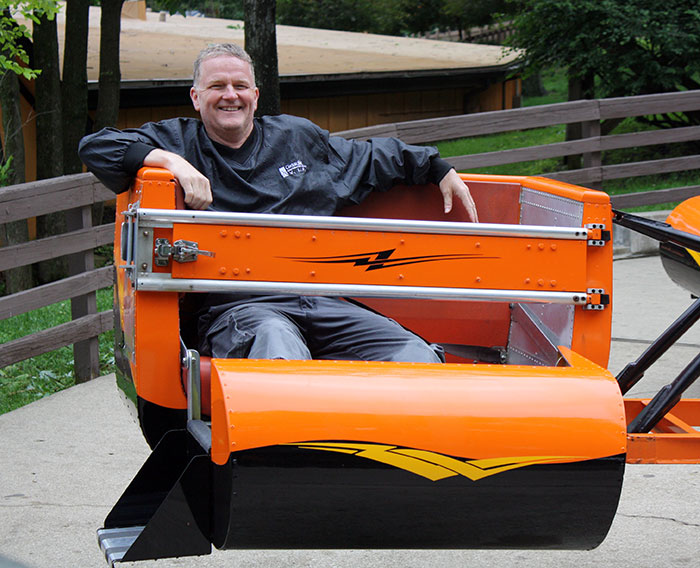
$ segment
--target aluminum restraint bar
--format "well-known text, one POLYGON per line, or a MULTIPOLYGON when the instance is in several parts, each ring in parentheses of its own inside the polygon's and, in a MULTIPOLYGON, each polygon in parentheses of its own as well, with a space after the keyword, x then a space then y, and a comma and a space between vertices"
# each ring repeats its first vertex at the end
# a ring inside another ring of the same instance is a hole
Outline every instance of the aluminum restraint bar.
POLYGON ((393 298, 433 299, 446 300, 473 300, 503 302, 527 302, 584 305, 588 302, 587 292, 543 292, 524 290, 504 290, 411 286, 366 285, 348 284, 323 284, 291 282, 234 281, 201 279, 172 279, 169 274, 140 272, 136 276, 136 288, 141 291, 182 292, 233 292, 249 294, 281 294, 393 298))
POLYGON ((370 231, 387 231, 401 233, 423 233, 486 236, 547 238, 570 240, 588 240, 588 229, 581 227, 556 227, 529 225, 448 222, 344 217, 240 213, 139 208, 135 211, 139 228, 171 227, 175 224, 198 224, 202 225, 221 224, 266 227, 370 231))

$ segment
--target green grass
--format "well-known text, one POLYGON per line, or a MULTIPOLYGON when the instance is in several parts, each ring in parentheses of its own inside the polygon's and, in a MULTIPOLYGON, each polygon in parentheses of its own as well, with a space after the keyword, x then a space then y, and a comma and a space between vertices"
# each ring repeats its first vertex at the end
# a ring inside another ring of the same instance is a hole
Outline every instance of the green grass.
MULTIPOLYGON (((45 396, 57 392, 75 384, 73 369, 73 361, 72 346, 68 346, 0 369, 0 414, 8 412, 45 396)), ((0 342, 6 342, 70 321, 70 301, 65 301, 0 321, 0 342)), ((100 350, 100 370, 102 374, 112 372, 114 367, 113 348, 113 332, 109 331, 99 336, 100 350)), ((110 310, 112 306, 112 288, 97 291, 98 311, 110 310)))

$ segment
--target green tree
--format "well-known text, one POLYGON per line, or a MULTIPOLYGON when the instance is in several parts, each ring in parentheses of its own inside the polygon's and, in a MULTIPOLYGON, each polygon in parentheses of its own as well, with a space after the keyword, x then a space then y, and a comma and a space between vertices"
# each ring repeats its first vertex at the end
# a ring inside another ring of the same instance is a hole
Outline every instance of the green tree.
MULTIPOLYGON (((60 71, 56 19, 39 15, 38 22, 33 25, 34 65, 42 71, 35 81, 36 139, 37 179, 47 179, 63 175, 63 148, 62 143, 60 71)), ((47 283, 65 276, 67 269, 65 256, 40 262, 35 265, 34 275, 37 283, 47 283)), ((36 230, 37 238, 44 238, 66 232, 65 213, 60 211, 38 217, 36 221, 36 230)))
POLYGON ((276 33, 275 6, 277 0, 244 0, 245 18, 245 48, 255 63, 256 82, 260 89, 260 97, 257 114, 262 115, 279 115, 281 110, 276 33))
MULTIPOLYGON (((700 5, 683 0, 551 0, 524 0, 522 10, 515 19, 516 32, 511 41, 513 47, 525 50, 526 65, 531 70, 553 67, 567 67, 570 81, 580 85, 572 90, 572 96, 593 96, 593 83, 595 78, 596 96, 622 96, 700 88, 700 5)), ((700 113, 687 113, 681 117, 665 117, 662 122, 668 124, 680 121, 687 123, 700 124, 700 113)))
POLYGON ((64 164, 64 174, 82 173, 82 164, 77 151, 80 139, 85 135, 88 114, 87 109, 87 63, 88 19, 90 0, 66 0, 66 27, 62 79, 62 120, 64 164))
POLYGON ((121 13, 124 0, 102 0, 101 5, 100 40, 100 56, 98 89, 98 101, 95 122, 95 129, 116 125, 119 111, 119 98, 121 77, 119 60, 120 48, 121 13))
MULTIPOLYGON (((58 8, 54 0, 6 1, 0 14, 0 106, 2 110, 3 129, 4 135, 0 164, 2 182, 6 184, 20 183, 24 181, 25 160, 21 113, 19 103, 19 77, 30 79, 37 77, 39 71, 29 67, 28 43, 31 37, 30 29, 16 20, 18 16, 37 22, 42 17, 53 20, 58 8)), ((31 267, 21 267, 7 272, 3 275, 6 292, 13 293, 30 287, 32 283, 31 267)), ((29 238, 26 221, 16 221, 0 227, 0 242, 3 246, 23 243, 29 238)))

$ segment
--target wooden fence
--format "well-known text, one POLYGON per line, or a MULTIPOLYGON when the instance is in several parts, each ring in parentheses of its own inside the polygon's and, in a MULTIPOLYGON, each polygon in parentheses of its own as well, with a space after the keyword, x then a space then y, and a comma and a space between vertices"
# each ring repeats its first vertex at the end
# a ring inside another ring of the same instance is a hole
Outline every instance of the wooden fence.
POLYGON ((510 21, 484 26, 474 27, 462 30, 435 30, 428 32, 417 34, 411 37, 419 37, 425 39, 431 39, 443 41, 492 44, 503 45, 507 39, 514 33, 515 28, 510 21))
MULTIPOLYGON (((47 330, 0 345, 0 368, 66 345, 74 344, 76 378, 83 380, 96 376, 99 371, 98 334, 113 328, 111 311, 97 313, 95 291, 112 284, 112 267, 94 269, 93 248, 112 242, 114 225, 91 226, 91 205, 115 197, 90 174, 81 174, 4 188, 0 188, 0 224, 67 209, 69 232, 58 236, 0 249, 0 271, 6 270, 69 254, 72 277, 9 296, 0 298, 0 320, 66 299, 72 302, 72 321, 47 330)), ((338 133, 343 136, 365 139, 375 136, 395 136, 409 143, 429 143, 443 140, 578 122, 582 123, 585 137, 575 141, 447 158, 459 170, 521 162, 536 159, 582 155, 584 168, 545 175, 562 180, 589 186, 603 183, 607 180, 666 172, 700 169, 700 155, 614 165, 601 165, 601 152, 613 149, 700 140, 700 126, 622 135, 600 136, 601 120, 662 113, 700 110, 700 90, 679 93, 601 100, 590 100, 518 109, 383 125, 338 133)), ((700 185, 613 196, 613 205, 618 208, 678 201, 700 194, 700 185)))
MULTIPOLYGON (((617 135, 601 136, 601 122, 605 120, 668 113, 700 110, 700 90, 673 93, 593 100, 584 100, 501 111, 488 112, 374 126, 336 133, 347 138, 366 139, 379 136, 397 137, 408 143, 427 143, 489 134, 576 123, 581 123, 584 136, 578 140, 446 158, 458 171, 467 171, 475 168, 578 155, 582 156, 583 167, 579 169, 543 174, 566 182, 604 189, 605 181, 647 175, 700 169, 700 154, 621 164, 602 164, 601 155, 603 151, 700 140, 700 126, 693 126, 617 135)), ((681 200, 700 193, 700 185, 683 188, 613 197, 614 206, 621 207, 662 203, 681 200)))
POLYGON ((84 381, 99 375, 99 354, 98 335, 113 328, 112 310, 97 313, 96 290, 113 285, 113 266, 94 269, 93 248, 113 242, 114 224, 92 226, 92 205, 115 197, 91 173, 63 177, 0 188, 0 225, 59 211, 66 211, 67 233, 0 249, 0 272, 46 260, 67 256, 70 277, 0 298, 0 320, 70 299, 72 321, 0 345, 0 368, 68 345, 74 344, 74 368, 77 381, 84 381))

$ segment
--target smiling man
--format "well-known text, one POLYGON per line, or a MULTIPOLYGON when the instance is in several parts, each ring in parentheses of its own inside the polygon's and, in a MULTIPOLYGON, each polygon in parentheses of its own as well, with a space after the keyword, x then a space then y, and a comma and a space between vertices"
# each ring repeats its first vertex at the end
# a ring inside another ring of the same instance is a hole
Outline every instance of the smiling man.
MULTIPOLYGON (((79 151, 84 163, 107 187, 118 193, 126 191, 140 166, 169 168, 184 190, 186 204, 193 209, 307 215, 332 215, 344 206, 361 202, 370 192, 386 190, 398 184, 438 184, 448 213, 456 199, 465 207, 472 221, 477 221, 476 208, 466 185, 434 148, 411 146, 391 137, 360 142, 336 137, 305 119, 287 115, 254 117, 259 94, 251 58, 236 44, 216 44, 203 49, 195 62, 191 100, 201 119, 176 118, 121 131, 109 127, 82 140, 79 151)), ((277 296, 247 296, 228 294, 193 294, 181 311, 185 327, 197 326, 198 347, 203 354, 222 357, 307 359, 311 358, 438 362, 442 359, 440 350, 390 320, 346 301, 328 298, 277 296)))

